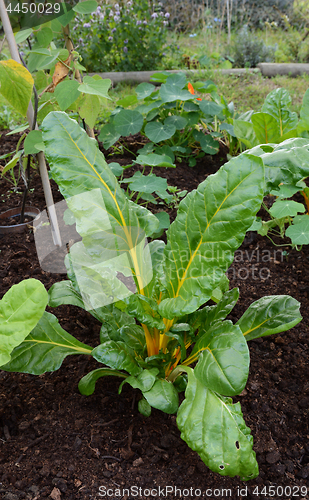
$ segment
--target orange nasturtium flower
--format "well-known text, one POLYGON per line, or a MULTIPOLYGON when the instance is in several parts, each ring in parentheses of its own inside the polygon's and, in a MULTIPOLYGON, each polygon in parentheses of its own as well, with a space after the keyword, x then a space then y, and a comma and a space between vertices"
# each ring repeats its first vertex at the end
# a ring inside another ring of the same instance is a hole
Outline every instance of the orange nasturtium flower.
MULTIPOLYGON (((195 95, 194 89, 191 83, 189 81, 188 86, 188 88, 189 92, 193 95, 195 95)), ((197 97, 196 99, 200 101, 203 99, 197 97)))

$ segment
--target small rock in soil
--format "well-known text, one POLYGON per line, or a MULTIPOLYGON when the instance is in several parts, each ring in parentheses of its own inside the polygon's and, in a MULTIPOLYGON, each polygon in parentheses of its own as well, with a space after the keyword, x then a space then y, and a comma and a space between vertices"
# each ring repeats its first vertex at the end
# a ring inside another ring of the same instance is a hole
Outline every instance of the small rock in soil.
POLYGON ((9 492, 4 495, 3 500, 19 500, 19 498, 16 494, 9 492))
POLYGON ((269 464, 273 464, 279 461, 280 459, 280 453, 278 451, 274 451, 269 453, 266 455, 266 460, 269 464))
POLYGON ((55 487, 52 491, 50 495, 51 499, 54 500, 61 500, 61 493, 59 489, 55 487))
POLYGON ((137 467, 143 464, 143 460, 141 457, 133 461, 133 466, 136 467, 137 467))

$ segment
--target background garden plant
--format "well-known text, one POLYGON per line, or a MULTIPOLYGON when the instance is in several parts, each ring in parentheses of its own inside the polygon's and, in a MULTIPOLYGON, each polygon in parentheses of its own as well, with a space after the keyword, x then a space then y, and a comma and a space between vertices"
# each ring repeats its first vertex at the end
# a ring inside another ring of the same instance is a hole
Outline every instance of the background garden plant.
POLYGON ((96 71, 132 71, 151 70, 161 65, 161 61, 164 56, 164 45, 166 41, 167 29, 170 14, 153 1, 150 6, 147 0, 127 1, 120 0, 119 3, 98 5, 97 9, 92 15, 75 18, 72 33, 73 40, 83 59, 83 63, 87 70, 96 71))

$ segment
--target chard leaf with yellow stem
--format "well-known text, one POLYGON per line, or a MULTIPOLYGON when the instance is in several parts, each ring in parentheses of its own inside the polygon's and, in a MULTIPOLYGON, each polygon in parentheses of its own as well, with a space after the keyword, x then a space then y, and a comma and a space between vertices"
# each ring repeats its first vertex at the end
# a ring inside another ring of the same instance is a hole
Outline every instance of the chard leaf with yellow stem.
POLYGON ((165 258, 163 266, 163 281, 166 291, 163 295, 159 310, 162 316, 171 320, 187 313, 192 313, 211 298, 212 292, 218 285, 223 275, 233 260, 235 250, 240 246, 248 229, 251 225, 263 199, 264 181, 264 166, 260 158, 249 155, 242 155, 225 164, 215 175, 211 175, 203 182, 180 203, 177 216, 167 232, 167 244, 164 251, 165 258))
MULTIPOLYGON (((116 178, 108 167, 104 158, 95 141, 87 136, 77 123, 62 112, 52 112, 44 120, 42 126, 44 142, 52 176, 58 184, 61 192, 66 199, 69 207, 75 218, 77 229, 83 238, 82 251, 88 253, 90 258, 87 269, 82 266, 82 262, 75 262, 77 269, 83 273, 83 282, 90 288, 91 279, 86 277, 90 273, 89 268, 100 274, 103 265, 104 273, 111 272, 112 279, 117 278, 120 271, 125 277, 132 275, 139 292, 143 294, 143 288, 152 278, 151 260, 145 244, 145 237, 158 228, 159 222, 151 213, 135 204, 129 202, 120 187, 116 178)), ((80 254, 80 248, 76 254, 76 260, 80 254)), ((117 297, 113 297, 112 301, 116 301, 117 297)), ((105 274, 104 279, 108 281, 105 274)))

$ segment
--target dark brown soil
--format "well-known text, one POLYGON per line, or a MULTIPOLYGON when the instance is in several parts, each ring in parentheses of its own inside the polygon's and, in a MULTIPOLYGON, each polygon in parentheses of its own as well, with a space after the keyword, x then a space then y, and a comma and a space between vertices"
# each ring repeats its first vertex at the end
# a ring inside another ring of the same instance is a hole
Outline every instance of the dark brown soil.
MULTIPOLYGON (((309 431, 308 427, 309 387, 308 371, 309 363, 308 337, 309 329, 309 252, 306 246, 300 253, 287 247, 274 247, 268 240, 258 237, 251 243, 248 239, 236 254, 234 263, 228 273, 232 286, 240 287, 240 299, 230 318, 235 322, 252 302, 265 295, 289 294, 301 302, 304 321, 290 331, 250 342, 251 366, 247 387, 235 401, 240 401, 246 423, 251 428, 261 476, 245 484, 238 478, 227 478, 212 473, 181 439, 174 417, 154 410, 150 418, 144 418, 137 410, 138 393, 127 384, 118 396, 119 379, 111 378, 99 379, 94 396, 86 397, 79 394, 77 386, 81 377, 96 366, 94 361, 77 356, 67 358, 59 371, 38 376, 0 372, 0 500, 16 500, 23 499, 84 500, 106 498, 130 500, 152 498, 180 499, 186 497, 194 499, 204 498, 295 499, 309 499, 309 431), (167 486, 178 490, 165 492, 167 486), (283 249, 289 252, 286 258, 282 253, 283 249)), ((14 284, 30 276, 39 279, 48 289, 55 282, 66 278, 65 274, 52 274, 42 270, 37 259, 32 229, 23 234, 3 236, 0 240, 0 298, 14 284)), ((89 313, 74 307, 62 306, 51 311, 58 317, 62 327, 82 341, 94 346, 98 343, 100 325, 89 313)), ((169 184, 190 190, 222 164, 220 154, 215 158, 205 157, 197 167, 190 168, 183 164, 174 169, 157 169, 161 175, 167 176, 169 184)), ((13 192, 5 181, 0 180, 0 212, 21 203, 21 195, 13 192)), ((36 176, 27 203, 44 210, 45 204, 40 178, 36 176)), ((56 185, 52 183, 55 203, 62 198, 56 185)), ((8 138, 1 136, 0 155, 4 153, 8 138)), ((107 157, 108 161, 120 161, 114 157, 107 157)))

